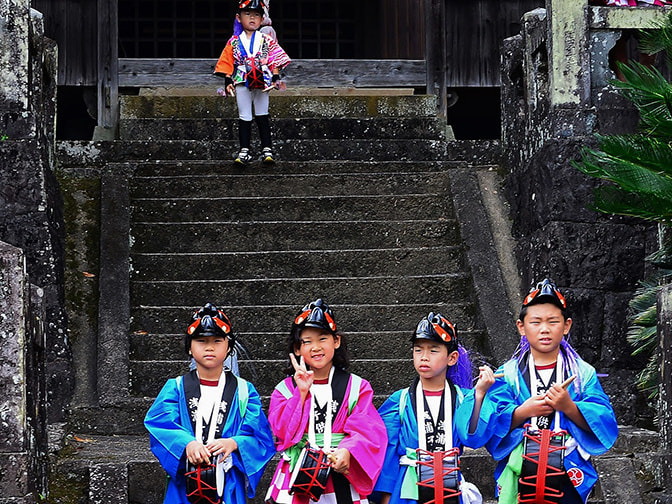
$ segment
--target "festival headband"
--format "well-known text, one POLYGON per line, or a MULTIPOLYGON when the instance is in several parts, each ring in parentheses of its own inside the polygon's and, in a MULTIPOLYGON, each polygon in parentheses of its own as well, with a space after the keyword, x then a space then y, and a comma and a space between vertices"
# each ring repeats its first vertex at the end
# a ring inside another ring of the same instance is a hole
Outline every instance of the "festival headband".
MULTIPOLYGON (((210 317, 220 329, 226 334, 230 333, 231 329, 230 322, 228 318, 225 313, 220 310, 216 310, 225 320, 220 319, 216 317, 210 317)), ((199 317, 188 327, 187 332, 191 336, 197 329, 201 323, 202 317, 199 317)), ((198 309, 195 313, 198 313, 198 309)))
MULTIPOLYGON (((294 322, 297 325, 301 325, 307 320, 314 309, 320 307, 316 307, 312 309, 307 309, 301 313, 297 316, 294 322)), ((336 332, 336 325, 332 317, 325 311, 320 309, 324 316, 326 320, 331 331, 336 332)))
POLYGON ((523 306, 528 306, 536 297, 545 296, 555 297, 560 303, 563 309, 567 309, 567 304, 565 298, 555 286, 555 285, 547 279, 542 282, 539 282, 536 286, 527 296, 523 302, 523 306))
POLYGON ((238 10, 255 9, 264 9, 265 5, 263 1, 247 0, 240 0, 238 10), (252 7, 250 7, 250 4, 252 4, 252 7))
POLYGON ((432 327, 433 327, 437 334, 443 341, 447 343, 452 341, 456 339, 456 335, 454 327, 452 323, 440 315, 440 320, 448 326, 448 331, 435 322, 431 322, 432 327))

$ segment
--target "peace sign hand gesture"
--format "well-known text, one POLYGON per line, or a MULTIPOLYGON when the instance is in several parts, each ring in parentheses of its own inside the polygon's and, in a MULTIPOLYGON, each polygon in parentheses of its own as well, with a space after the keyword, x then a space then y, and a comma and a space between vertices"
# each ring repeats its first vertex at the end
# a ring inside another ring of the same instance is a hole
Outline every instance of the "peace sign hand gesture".
POLYGON ((314 371, 310 370, 307 370, 303 357, 300 357, 300 362, 297 362, 295 355, 290 353, 289 355, 291 363, 295 371, 294 378, 296 384, 301 394, 302 398, 306 397, 313 383, 314 375, 314 371))

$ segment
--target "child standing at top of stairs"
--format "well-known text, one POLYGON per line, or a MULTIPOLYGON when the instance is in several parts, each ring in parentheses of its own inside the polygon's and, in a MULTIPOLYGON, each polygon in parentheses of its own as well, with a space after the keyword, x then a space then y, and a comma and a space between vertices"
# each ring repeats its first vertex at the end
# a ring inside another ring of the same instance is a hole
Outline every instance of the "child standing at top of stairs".
POLYGON ((252 161, 253 157, 250 153, 251 133, 254 105, 254 117, 258 127, 262 149, 262 162, 267 163, 274 163, 269 115, 269 91, 275 88, 279 79, 279 71, 290 63, 290 58, 272 37, 259 31, 262 25, 265 4, 263 0, 241 0, 236 18, 242 26, 242 32, 238 35, 234 35, 227 43, 220 56, 215 68, 214 74, 225 78, 226 95, 236 96, 239 113, 239 134, 240 150, 235 159, 236 163, 245 165, 252 161))
POLYGON ((493 371, 487 366, 481 367, 478 384, 473 389, 472 366, 467 350, 458 343, 457 331, 451 322, 438 313, 430 312, 418 325, 411 338, 414 366, 418 375, 411 386, 397 391, 378 410, 387 427, 388 441, 384 467, 374 489, 381 494, 380 504, 413 504, 435 500, 437 482, 440 486, 437 492, 444 504, 481 504, 482 498, 476 486, 464 481, 459 470, 459 456, 464 444, 474 448, 482 446, 489 437, 488 422, 493 412, 481 408, 492 408, 492 403, 482 403, 486 393, 494 381, 493 371), (437 478, 434 460, 439 460, 440 471, 437 478))
POLYGON ((184 504, 188 502, 202 504, 245 504, 247 496, 252 498, 265 468, 275 452, 272 433, 267 419, 263 412, 259 395, 252 384, 222 368, 224 360, 234 350, 235 338, 229 319, 222 311, 209 303, 195 313, 185 335, 185 349, 195 360, 197 368, 183 376, 168 380, 147 413, 144 423, 150 435, 150 448, 170 477, 163 504, 184 504))
POLYGON ((575 504, 584 503, 597 480, 597 473, 590 461, 590 456, 603 454, 612 447, 618 434, 617 422, 608 397, 601 387, 595 369, 580 358, 568 341, 572 319, 567 317, 566 299, 549 279, 537 284, 524 300, 517 324, 521 339, 519 346, 511 359, 498 369, 495 382, 485 398, 494 402, 497 413, 492 426, 492 436, 486 446, 495 459, 499 461, 495 474, 500 503, 533 502, 575 504))
POLYGON ((283 452, 266 497, 267 502, 283 504, 308 504, 309 500, 322 504, 328 503, 347 504, 368 504, 367 498, 381 469, 387 439, 383 422, 372 403, 373 391, 368 381, 346 371, 349 361, 344 335, 337 331, 332 311, 326 303, 319 299, 305 306, 297 315, 292 325, 287 347, 291 364, 287 371, 290 375, 276 386, 271 397, 268 420, 277 439, 277 448, 283 452))

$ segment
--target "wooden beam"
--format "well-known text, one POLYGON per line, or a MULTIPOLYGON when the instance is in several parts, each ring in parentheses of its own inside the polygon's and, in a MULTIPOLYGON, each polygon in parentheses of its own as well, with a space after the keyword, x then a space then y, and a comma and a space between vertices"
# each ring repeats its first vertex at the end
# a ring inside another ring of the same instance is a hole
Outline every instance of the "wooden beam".
POLYGON ((97 86, 97 99, 98 103, 97 110, 97 125, 109 133, 104 136, 115 138, 119 114, 118 87, 118 0, 97 0, 98 12, 98 38, 97 53, 98 57, 97 86))
MULTIPOLYGON (((300 59, 293 61, 283 72, 283 78, 289 86, 330 87, 426 87, 426 65, 424 60, 348 60, 300 59)), ((188 87, 206 85, 224 81, 213 75, 215 59, 162 59, 124 58, 119 60, 119 87, 188 87)))
POLYGON ((446 9, 445 0, 424 0, 425 18, 425 59, 427 63, 426 68, 426 80, 427 94, 437 95, 437 108, 439 116, 446 117, 447 113, 447 87, 446 70, 447 66, 446 35, 446 9))

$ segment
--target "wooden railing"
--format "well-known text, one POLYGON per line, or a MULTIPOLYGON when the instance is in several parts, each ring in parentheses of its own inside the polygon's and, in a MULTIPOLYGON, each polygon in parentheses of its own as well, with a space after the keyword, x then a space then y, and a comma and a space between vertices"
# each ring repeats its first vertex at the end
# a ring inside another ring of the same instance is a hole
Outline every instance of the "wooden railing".
MULTIPOLYGON (((330 87, 426 87, 426 65, 424 60, 331 60, 303 59, 293 61, 283 72, 283 78, 289 86, 330 87)), ((218 79, 213 73, 216 61, 212 59, 119 59, 119 87, 151 87, 174 86, 189 87, 209 84, 218 79)))

